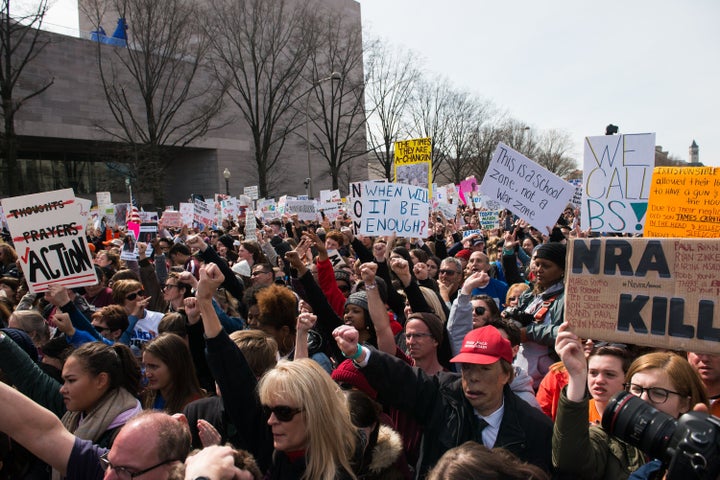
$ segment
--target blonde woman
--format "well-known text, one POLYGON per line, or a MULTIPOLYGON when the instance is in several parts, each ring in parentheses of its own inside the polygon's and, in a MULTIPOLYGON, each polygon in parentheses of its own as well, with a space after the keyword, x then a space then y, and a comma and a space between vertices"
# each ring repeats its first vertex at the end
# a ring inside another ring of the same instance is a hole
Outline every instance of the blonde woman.
POLYGON ((265 478, 270 479, 304 479, 333 480, 343 478, 356 479, 352 466, 359 434, 353 425, 343 393, 331 378, 314 360, 300 359, 293 362, 281 360, 276 367, 265 374, 259 382, 259 395, 268 424, 272 431, 274 452, 272 464, 265 478))

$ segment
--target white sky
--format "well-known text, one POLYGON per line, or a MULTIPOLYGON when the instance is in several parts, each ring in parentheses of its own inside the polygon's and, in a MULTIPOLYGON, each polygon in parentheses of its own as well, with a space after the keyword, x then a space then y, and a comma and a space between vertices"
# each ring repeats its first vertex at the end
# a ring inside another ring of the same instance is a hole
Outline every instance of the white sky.
POLYGON ((576 141, 575 156, 582 166, 582 141, 585 136, 603 135, 608 123, 620 126, 620 133, 656 132, 658 144, 675 156, 688 161, 688 149, 694 138, 700 147, 700 161, 707 165, 720 166, 720 31, 720 3, 716 0, 612 0, 593 2, 581 0, 360 0, 364 28, 374 35, 415 51, 429 73, 445 75, 459 89, 465 89, 493 102, 516 118, 538 129, 558 128, 569 132, 576 141))
MULTIPOLYGON (((720 30, 720 3, 716 0, 608 0, 601 2, 570 0, 360 0, 364 27, 374 35, 415 52, 428 73, 445 75, 459 89, 465 89, 493 102, 516 118, 538 129, 558 128, 570 132, 576 142, 574 154, 581 166, 583 137, 602 134, 607 123, 618 125, 621 133, 656 132, 658 144, 675 156, 687 160, 689 146, 694 138, 700 147, 700 161, 707 165, 720 166, 720 30)), ((78 30, 77 0, 54 0, 46 21, 46 28, 64 33, 78 30)))

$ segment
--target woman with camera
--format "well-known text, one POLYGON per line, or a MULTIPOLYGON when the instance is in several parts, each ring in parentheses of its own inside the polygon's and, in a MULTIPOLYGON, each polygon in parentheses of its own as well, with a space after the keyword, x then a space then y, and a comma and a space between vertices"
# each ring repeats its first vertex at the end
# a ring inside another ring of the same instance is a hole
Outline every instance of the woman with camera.
POLYGON ((707 403, 707 398, 699 379, 685 359, 672 353, 659 352, 642 355, 631 364, 625 376, 626 383, 621 385, 616 377, 621 376, 612 359, 601 359, 590 364, 592 377, 601 375, 609 378, 604 382, 588 381, 588 362, 585 358, 582 341, 571 329, 567 322, 560 326, 555 348, 567 370, 569 382, 560 399, 553 435, 553 464, 560 474, 571 474, 588 479, 625 479, 645 463, 645 454, 639 449, 612 436, 597 425, 588 426, 589 402, 587 387, 589 382, 595 406, 598 410, 604 409, 611 397, 623 389, 641 398, 656 408, 676 418, 688 411, 697 403, 707 403))

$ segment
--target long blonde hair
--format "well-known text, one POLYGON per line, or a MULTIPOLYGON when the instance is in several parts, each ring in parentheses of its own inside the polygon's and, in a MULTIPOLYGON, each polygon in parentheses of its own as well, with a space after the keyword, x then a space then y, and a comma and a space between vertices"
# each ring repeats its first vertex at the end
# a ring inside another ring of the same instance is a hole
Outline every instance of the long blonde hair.
POLYGON ((302 479, 311 479, 334 480, 339 469, 344 469, 352 478, 356 478, 351 467, 351 460, 354 454, 357 437, 344 396, 340 388, 322 368, 312 359, 299 359, 294 361, 281 360, 274 369, 270 370, 263 376, 258 385, 260 401, 265 405, 281 402, 302 409, 307 430, 306 469, 302 479))

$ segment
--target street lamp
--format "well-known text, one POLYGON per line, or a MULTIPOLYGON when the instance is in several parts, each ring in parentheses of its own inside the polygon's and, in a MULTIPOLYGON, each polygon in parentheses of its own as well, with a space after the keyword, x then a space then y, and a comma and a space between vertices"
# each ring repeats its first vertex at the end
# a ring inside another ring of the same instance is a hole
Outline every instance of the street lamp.
POLYGON ((229 180, 231 176, 231 173, 228 168, 225 168, 223 172, 223 176, 225 180, 226 190, 226 195, 230 196, 229 187, 229 180))
POLYGON ((314 198, 312 180, 312 171, 310 153, 310 144, 309 121, 309 112, 310 92, 326 81, 331 80, 334 82, 342 80, 342 74, 336 71, 327 76, 314 82, 311 87, 306 93, 306 133, 307 155, 308 176, 306 179, 306 188, 308 199, 314 198))

